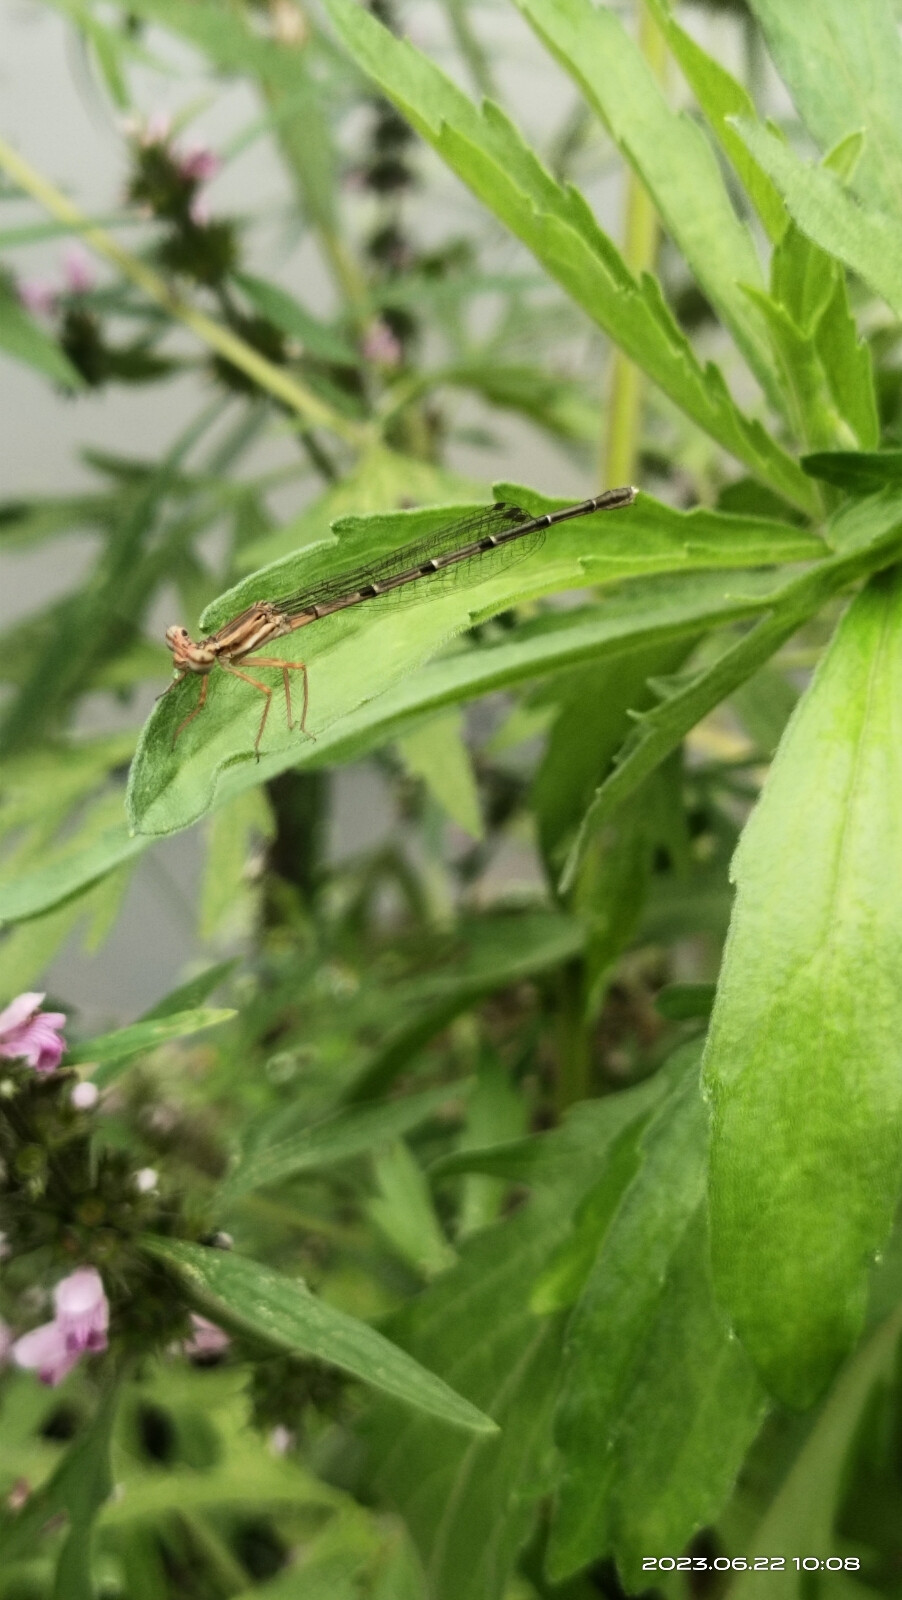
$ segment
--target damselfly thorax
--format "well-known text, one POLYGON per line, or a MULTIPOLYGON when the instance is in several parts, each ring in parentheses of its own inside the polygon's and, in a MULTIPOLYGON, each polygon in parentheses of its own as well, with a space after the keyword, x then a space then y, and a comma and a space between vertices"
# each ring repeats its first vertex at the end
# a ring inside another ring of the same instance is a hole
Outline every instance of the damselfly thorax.
POLYGON ((313 585, 302 593, 256 602, 206 638, 194 642, 184 627, 174 625, 166 630, 166 644, 172 653, 175 677, 167 692, 191 673, 202 678, 197 704, 176 728, 172 744, 205 706, 210 674, 215 667, 251 685, 266 698, 254 745, 257 758, 274 690, 236 665, 278 670, 282 675, 289 731, 293 728, 290 673, 301 674, 302 708, 298 726, 305 733, 309 694, 306 663, 256 653, 269 643, 336 612, 403 590, 430 595, 450 584, 480 582, 514 559, 525 557, 540 547, 548 527, 595 512, 623 508, 633 503, 637 490, 623 486, 562 510, 531 519, 518 507, 500 503, 451 523, 423 539, 377 559, 368 565, 313 585))

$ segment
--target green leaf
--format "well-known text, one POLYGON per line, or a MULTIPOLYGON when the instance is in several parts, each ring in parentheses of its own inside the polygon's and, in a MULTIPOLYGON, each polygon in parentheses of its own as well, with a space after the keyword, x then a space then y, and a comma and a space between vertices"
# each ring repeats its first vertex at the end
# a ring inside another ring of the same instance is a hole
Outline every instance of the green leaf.
POLYGON ((744 286, 764 287, 759 260, 747 228, 736 216, 713 151, 700 127, 686 116, 672 111, 649 65, 614 10, 594 6, 587 0, 516 0, 517 6, 561 64, 571 74, 646 187, 668 233, 680 249, 696 279, 730 331, 766 392, 774 393, 774 369, 767 330, 757 310, 742 291, 744 286))
POLYGON ((83 388, 83 380, 57 342, 26 311, 9 282, 0 277, 0 348, 15 359, 35 369, 44 376, 70 390, 83 388))
POLYGON ((459 712, 451 710, 429 720, 399 739, 399 750, 406 769, 414 777, 422 779, 430 792, 454 822, 474 839, 481 839, 484 834, 478 791, 469 752, 464 739, 462 719, 459 712))
MULTIPOLYGON (((731 1600, 801 1600, 807 1592, 803 1575, 794 1568, 793 1559, 802 1548, 821 1560, 836 1554, 839 1547, 834 1521, 846 1477, 848 1458, 866 1407, 875 1387, 892 1381, 898 1369, 898 1349, 902 1326, 902 1310, 896 1310, 880 1325, 843 1370, 762 1521, 747 1540, 747 1557, 785 1557, 783 1569, 740 1572, 730 1585, 731 1600)), ((862 1584, 862 1593, 876 1592, 862 1584)))
MULTIPOLYGON (((310 671, 309 739, 287 729, 284 703, 273 705, 261 762, 255 762, 253 747, 261 716, 261 696, 245 683, 216 671, 204 713, 184 729, 174 749, 172 739, 199 693, 196 681, 182 683, 158 703, 142 734, 130 780, 128 809, 141 832, 169 832, 197 820, 217 793, 219 803, 287 767, 325 761, 331 745, 349 731, 346 719, 412 670, 452 636, 518 601, 581 585, 670 570, 738 566, 802 559, 823 552, 816 537, 786 524, 703 511, 681 514, 642 495, 629 510, 596 513, 552 529, 542 549, 520 561, 473 574, 463 573, 452 589, 424 587, 415 605, 399 607, 392 595, 321 619, 303 634, 303 657, 310 671)), ((215 629, 256 600, 300 593, 321 579, 352 568, 454 522, 467 508, 454 506, 344 519, 336 527, 337 539, 298 553, 248 579, 215 602, 201 617, 201 629, 215 629)), ((561 504, 524 489, 516 502, 532 515, 561 504)), ((291 634, 270 647, 287 660, 300 660, 301 641, 291 634)), ((365 728, 377 713, 369 708, 359 721, 365 728)))
POLYGON ((480 490, 479 485, 448 470, 387 449, 380 445, 363 453, 354 468, 308 505, 298 517, 242 547, 237 558, 238 571, 246 571, 296 555, 298 551, 330 536, 330 531, 339 518, 349 513, 396 510, 408 505, 469 503, 480 490))
POLYGON ((237 1012, 229 1009, 198 1008, 144 1021, 77 1044, 67 1053, 65 1065, 98 1064, 92 1080, 101 1085, 106 1085, 116 1077, 124 1064, 135 1056, 148 1052, 171 1040, 188 1036, 231 1019, 237 1012))
POLYGON ((699 1526, 714 1518, 726 1498, 763 1414, 763 1396, 748 1362, 714 1302, 707 1276, 704 1192, 707 1120, 697 1081, 698 1045, 691 1045, 674 1064, 681 1076, 640 1139, 641 1162, 612 1216, 609 1204, 602 1207, 596 1259, 567 1330, 555 1433, 564 1460, 548 1556, 548 1572, 556 1582, 598 1556, 614 1552, 629 1590, 641 1588, 642 1557, 682 1549, 699 1526))
POLYGON ((79 896, 115 869, 143 852, 150 840, 129 832, 123 823, 103 829, 101 835, 88 843, 84 843, 85 829, 55 851, 44 853, 46 863, 31 871, 20 871, 0 882, 0 925, 21 921, 38 916, 51 908, 79 896), (54 858, 46 861, 48 853, 54 858))
POLYGON ((902 315, 902 223, 887 213, 867 207, 847 192, 840 179, 828 169, 803 162, 774 133, 740 118, 735 124, 747 147, 772 177, 797 225, 824 250, 836 256, 863 279, 898 315, 902 315))
POLYGON ((868 5, 850 7, 845 0, 796 0, 788 7, 779 0, 751 0, 753 11, 763 29, 772 56, 810 133, 827 149, 857 130, 866 130, 866 141, 853 184, 863 197, 902 219, 902 130, 898 117, 902 88, 902 54, 895 11, 889 0, 872 0, 868 5))
POLYGON ((379 1194, 366 1202, 366 1213, 377 1229, 395 1250, 418 1274, 427 1279, 438 1276, 455 1263, 455 1252, 446 1239, 434 1207, 428 1183, 421 1169, 402 1139, 375 1153, 374 1168, 379 1194))
POLYGON ((529 1305, 535 1276, 567 1236, 573 1211, 596 1181, 613 1143, 661 1094, 661 1084, 654 1082, 574 1109, 561 1129, 523 1142, 535 1195, 517 1214, 473 1236, 463 1244, 459 1263, 391 1319, 390 1331, 411 1353, 428 1362, 497 1419, 502 1431, 496 1439, 463 1443, 446 1434, 441 1440, 422 1420, 401 1415, 396 1405, 380 1404, 363 1424, 375 1465, 375 1487, 404 1517, 422 1557, 431 1600, 479 1600, 502 1595, 519 1547, 529 1535, 537 1503, 552 1485, 551 1413, 558 1382, 561 1341, 560 1318, 538 1318, 529 1305))
POLYGON ((306 352, 323 360, 354 365, 358 360, 358 355, 352 344, 327 324, 319 320, 283 288, 253 275, 242 272, 234 274, 234 279, 256 310, 284 333, 300 341, 306 352))
POLYGON ((238 958, 232 958, 209 967, 171 992, 143 1014, 140 1020, 144 1022, 165 1018, 177 1013, 195 1010, 233 973, 238 963, 238 958))
POLYGON ((711 1186, 713 1253, 718 1289, 740 1336, 773 1392, 793 1405, 807 1405, 820 1394, 860 1331, 864 1315, 867 1264, 889 1233, 898 1197, 902 1139, 902 1016, 897 1017, 899 990, 893 952, 900 937, 895 873, 901 859, 897 823, 897 688, 902 657, 902 580, 896 575, 872 583, 852 605, 791 724, 735 859, 737 900, 710 1030, 705 1070, 713 1111, 711 1186))
POLYGON ((95 1518, 113 1488, 110 1460, 110 1440, 119 1394, 118 1381, 107 1383, 90 1424, 79 1433, 48 1481, 32 1494, 19 1514, 6 1513, 0 1521, 0 1558, 5 1566, 24 1554, 33 1557, 43 1529, 62 1512, 68 1519, 68 1532, 57 1559, 52 1600, 95 1600, 91 1569, 91 1545, 95 1518))
POLYGON ((220 1198, 228 1204, 241 1195, 282 1181, 301 1172, 315 1170, 352 1158, 396 1139, 429 1118, 461 1093, 461 1085, 443 1085, 396 1101, 358 1105, 270 1143, 266 1142, 264 1129, 261 1140, 231 1171, 220 1190, 220 1198))
POLYGON ((277 1349, 316 1357, 432 1416, 478 1435, 498 1431, 491 1419, 377 1331, 312 1295, 301 1283, 236 1254, 167 1239, 145 1237, 144 1249, 167 1265, 186 1284, 196 1302, 218 1322, 277 1349))
POLYGON ((779 194, 767 175, 750 154, 729 120, 738 116, 755 116, 754 102, 743 84, 707 52, 676 21, 669 10, 667 0, 647 0, 650 9, 712 129, 756 209, 770 239, 775 242, 782 236, 786 222, 786 214, 779 194))
POLYGON ((445 75, 406 41, 398 40, 353 0, 327 0, 326 8, 351 55, 472 190, 535 255, 578 304, 695 422, 772 486, 807 510, 814 505, 795 462, 755 423, 748 421, 732 402, 721 375, 713 365, 702 368, 651 278, 635 279, 577 191, 557 185, 497 106, 488 103, 479 111, 445 75))
POLYGON ((258 886, 249 879, 248 868, 252 852, 273 836, 275 826, 265 792, 259 789, 249 789, 236 796, 228 805, 215 811, 209 824, 208 843, 200 907, 199 930, 203 940, 216 940, 221 946, 250 935, 257 914, 259 897, 258 886))
POLYGON ((860 577, 889 564, 898 552, 902 497, 886 493, 845 509, 831 525, 831 536, 838 552, 805 575, 788 583, 770 611, 736 643, 730 644, 714 663, 671 684, 662 685, 662 703, 638 719, 637 729, 622 749, 613 771, 599 789, 587 812, 562 874, 561 889, 566 892, 595 831, 614 814, 619 806, 678 745, 695 724, 763 666, 809 616, 814 615, 829 598, 860 577))
POLYGON ((412 983, 405 994, 395 996, 395 1006, 400 1018, 379 1046, 357 1067, 345 1095, 357 1103, 380 1094, 430 1038, 483 997, 509 985, 526 981, 573 958, 582 948, 585 933, 575 919, 542 911, 484 916, 457 927, 458 951, 426 979, 412 983))
POLYGON ((816 452, 802 457, 801 464, 806 472, 851 494, 868 495, 887 487, 902 487, 902 450, 889 449, 869 451, 838 451, 816 452))

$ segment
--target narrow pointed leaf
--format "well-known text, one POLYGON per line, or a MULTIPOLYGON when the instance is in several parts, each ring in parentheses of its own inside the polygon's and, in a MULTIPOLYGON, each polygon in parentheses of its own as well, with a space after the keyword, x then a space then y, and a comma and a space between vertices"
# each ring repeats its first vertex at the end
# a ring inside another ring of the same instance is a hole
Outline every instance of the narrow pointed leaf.
POLYGON ((571 296, 691 418, 777 490, 807 510, 814 507, 796 463, 760 427, 743 416, 731 398, 719 370, 711 364, 703 368, 651 278, 637 281, 579 193, 556 183, 502 112, 489 101, 480 111, 431 61, 381 26, 356 0, 326 0, 326 8, 348 51, 466 184, 535 255, 571 296))
POLYGON ((200 1307, 216 1321, 280 1350, 311 1356, 337 1367, 435 1418, 477 1434, 494 1434, 498 1428, 493 1421, 426 1368, 370 1326, 351 1317, 310 1293, 300 1280, 293 1280, 237 1254, 150 1236, 143 1243, 148 1252, 169 1266, 187 1287, 200 1307))

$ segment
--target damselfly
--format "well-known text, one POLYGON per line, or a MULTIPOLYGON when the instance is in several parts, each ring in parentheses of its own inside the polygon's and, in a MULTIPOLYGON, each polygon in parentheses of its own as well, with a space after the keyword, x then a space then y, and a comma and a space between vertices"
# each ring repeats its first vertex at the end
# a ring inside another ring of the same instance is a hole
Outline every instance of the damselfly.
POLYGON ((174 679, 170 689, 191 673, 202 678, 197 704, 175 729, 173 745, 188 724, 205 708, 210 673, 215 667, 246 682, 266 698, 253 748, 258 757, 274 689, 235 665, 277 669, 282 675, 289 731, 293 728, 290 673, 301 673, 302 707, 298 728, 305 732, 309 695, 306 663, 255 653, 266 645, 326 616, 418 584, 417 593, 433 594, 437 584, 479 581, 494 574, 506 561, 530 554, 542 544, 546 530, 559 523, 595 512, 626 507, 634 501, 637 490, 620 486, 568 508, 530 519, 520 508, 502 502, 456 521, 365 566, 315 584, 294 595, 256 602, 213 633, 195 643, 184 628, 175 624, 166 630, 166 643, 173 655, 174 679))

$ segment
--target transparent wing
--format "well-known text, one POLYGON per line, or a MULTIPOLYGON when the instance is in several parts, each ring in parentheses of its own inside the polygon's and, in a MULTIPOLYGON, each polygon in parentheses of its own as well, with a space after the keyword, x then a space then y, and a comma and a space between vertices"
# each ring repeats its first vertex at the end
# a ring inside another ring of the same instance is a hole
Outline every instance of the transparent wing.
POLYGON ((484 539, 530 523, 529 514, 517 507, 500 503, 466 517, 462 517, 420 539, 367 563, 313 584, 302 593, 277 602, 286 615, 296 615, 315 605, 325 605, 409 572, 411 582, 378 597, 384 604, 414 602, 426 592, 431 595, 476 581, 525 558, 542 546, 545 529, 537 529, 496 549, 475 550, 435 573, 419 575, 417 569, 435 558, 466 550, 484 539))

